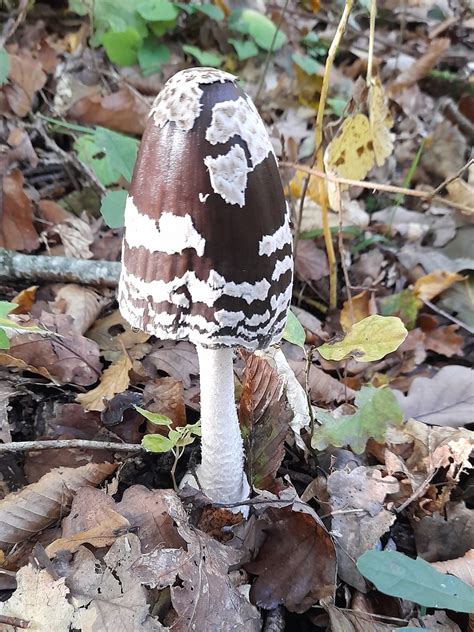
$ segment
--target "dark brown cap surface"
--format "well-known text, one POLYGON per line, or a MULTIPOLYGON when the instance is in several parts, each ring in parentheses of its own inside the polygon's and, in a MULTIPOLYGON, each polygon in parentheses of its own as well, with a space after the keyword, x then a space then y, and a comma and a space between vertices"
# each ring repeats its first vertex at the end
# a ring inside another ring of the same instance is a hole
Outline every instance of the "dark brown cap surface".
POLYGON ((207 347, 242 346, 252 349, 267 347, 281 338, 291 297, 293 261, 289 219, 277 165, 268 134, 252 102, 236 83, 232 75, 213 69, 198 68, 182 71, 171 78, 155 101, 141 144, 126 209, 122 272, 119 289, 119 303, 122 314, 134 326, 164 339, 187 339, 207 347))

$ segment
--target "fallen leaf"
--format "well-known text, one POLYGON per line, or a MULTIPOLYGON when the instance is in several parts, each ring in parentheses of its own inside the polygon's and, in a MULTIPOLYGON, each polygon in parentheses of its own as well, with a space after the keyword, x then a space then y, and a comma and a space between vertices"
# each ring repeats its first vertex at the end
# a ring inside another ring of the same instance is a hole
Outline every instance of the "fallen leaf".
MULTIPOLYGON (((148 382, 145 387, 143 394, 144 407, 150 412, 159 413, 171 419, 173 428, 184 426, 186 425, 186 411, 185 407, 183 385, 182 381, 172 377, 156 378, 153 382, 148 382)), ((152 424, 147 424, 147 432, 158 432, 160 427, 152 424)))
POLYGON ((141 557, 140 542, 136 534, 130 533, 118 538, 101 560, 97 559, 92 552, 85 547, 81 547, 75 556, 66 580, 75 608, 74 624, 72 628, 94 632, 117 632, 117 630, 139 630, 145 632, 157 632, 166 630, 157 619, 149 614, 148 592, 132 573, 132 566, 141 557))
POLYGON ((352 325, 362 320, 371 314, 370 302, 371 296, 370 291, 365 290, 360 293, 345 301, 340 314, 340 323, 343 330, 347 332, 351 329, 352 325))
POLYGON ((431 300, 443 292, 456 282, 463 281, 465 277, 457 273, 448 272, 443 270, 437 270, 427 275, 425 275, 417 279, 414 286, 413 291, 415 295, 420 301, 431 300))
POLYGON ((446 291, 438 302, 437 305, 455 316, 464 323, 474 329, 474 277, 472 274, 470 278, 453 286, 446 291))
POLYGON ((251 586, 250 596, 251 601, 260 607, 271 610, 282 604, 290 611, 300 613, 309 609, 320 600, 334 595, 336 570, 334 546, 329 535, 321 524, 317 523, 312 515, 286 507, 281 509, 269 508, 265 514, 267 520, 262 527, 266 537, 255 560, 245 565, 247 571, 258 576, 251 586))
POLYGON ((443 426, 461 426, 474 422, 474 391, 473 386, 474 370, 464 366, 456 365, 442 367, 433 378, 419 377, 414 379, 406 397, 399 391, 393 391, 406 416, 428 424, 443 426))
POLYGON ((447 357, 458 356, 463 356, 464 337, 457 333, 459 326, 455 324, 444 326, 435 326, 431 328, 421 325, 425 335, 424 342, 425 349, 426 349, 447 357))
POLYGON ((326 610, 329 615, 331 625, 331 629, 335 632, 394 632, 394 626, 382 623, 378 617, 372 617, 369 613, 356 610, 342 610, 323 600, 320 605, 326 610))
POLYGON ((93 254, 90 249, 90 247, 94 240, 94 236, 90 224, 84 219, 77 217, 71 217, 64 222, 56 225, 53 230, 60 236, 64 249, 65 256, 80 259, 88 259, 92 258, 93 254))
POLYGON ((41 89, 46 84, 47 76, 43 70, 40 62, 34 59, 29 51, 22 49, 16 54, 9 54, 10 64, 10 68, 8 77, 9 81, 3 88, 8 103, 12 111, 21 118, 27 116, 31 111, 34 97, 37 91, 41 89))
POLYGON ((123 318, 117 309, 107 316, 96 321, 94 325, 87 333, 89 338, 97 343, 105 360, 113 362, 121 357, 124 349, 132 360, 142 357, 152 349, 150 345, 146 343, 151 336, 142 332, 134 332, 129 325, 123 318))
POLYGON ((12 384, 5 380, 0 381, 0 439, 3 443, 12 442, 11 430, 9 422, 8 413, 10 409, 10 398, 17 393, 16 392, 12 384))
POLYGON ((90 288, 79 285, 69 283, 59 287, 56 293, 55 300, 52 306, 53 310, 71 316, 77 329, 83 334, 91 327, 98 317, 103 308, 111 301, 102 296, 97 292, 90 288))
POLYGON ((329 272, 326 254, 316 246, 313 240, 307 239, 303 239, 298 242, 295 263, 295 273, 301 281, 311 284, 327 276, 329 272))
POLYGON ((394 123, 389 110, 385 93, 379 78, 373 76, 370 81, 368 96, 368 100, 369 118, 375 163, 379 167, 383 165, 386 159, 390 156, 393 151, 394 143, 393 145, 394 135, 389 131, 394 123))
POLYGON ((100 374, 99 350, 96 343, 82 336, 75 328, 71 317, 63 314, 56 315, 46 312, 42 312, 39 322, 40 326, 52 332, 59 334, 58 336, 23 333, 12 338, 9 355, 35 368, 36 372, 42 371, 52 376, 57 383, 72 383, 83 386, 87 386, 97 381, 100 374))
POLYGON ((162 371, 175 378, 182 381, 185 389, 191 387, 191 375, 199 376, 199 368, 198 359, 195 346, 187 341, 163 341, 154 345, 152 352, 144 359, 143 364, 148 373, 153 377, 157 377, 157 371, 162 371))
POLYGON ((177 525, 179 533, 187 543, 187 550, 180 548, 156 548, 149 553, 141 556, 132 567, 135 580, 154 588, 163 588, 170 585, 171 600, 178 617, 172 628, 177 632, 185 632, 191 629, 202 630, 220 629, 238 632, 260 632, 261 622, 259 613, 232 584, 228 575, 228 568, 239 561, 240 553, 230 547, 224 545, 188 524, 187 516, 176 494, 170 491, 164 498, 167 506, 167 513, 177 525))
POLYGON ((315 427, 311 441, 312 447, 320 451, 331 445, 337 447, 349 446, 357 454, 362 454, 369 438, 373 438, 380 443, 384 443, 388 425, 400 425, 403 421, 403 413, 392 391, 385 389, 378 389, 364 385, 356 395, 355 400, 356 412, 351 415, 335 415, 316 408, 315 416, 322 425, 315 427))
POLYGON ((254 354, 248 354, 245 359, 246 363, 243 376, 243 385, 239 407, 239 419, 245 446, 247 471, 252 485, 259 489, 272 489, 275 483, 276 475, 285 455, 284 444, 289 427, 290 414, 284 412, 283 383, 267 360, 254 354))
POLYGON ((101 125, 119 132, 130 134, 139 135, 143 133, 148 115, 150 106, 143 97, 139 97, 136 92, 127 87, 120 89, 114 93, 103 96, 96 94, 87 96, 75 102, 69 110, 66 116, 81 123, 96 125, 101 125))
POLYGON ((74 611, 74 607, 68 602, 67 598, 69 591, 65 583, 65 578, 54 579, 46 569, 38 569, 29 564, 19 570, 16 575, 17 587, 11 598, 0 604, 0 613, 4 616, 18 617, 24 619, 26 616, 31 628, 40 632, 51 630, 55 632, 69 632, 74 611))
POLYGON ((76 399, 86 410, 93 411, 103 411, 106 406, 106 401, 111 399, 116 393, 121 393, 127 389, 130 383, 129 372, 132 368, 132 362, 125 352, 123 355, 106 369, 103 372, 99 385, 95 388, 85 393, 78 395, 76 399))
POLYGON ((1 208, 0 231, 0 247, 12 250, 31 252, 39 246, 39 238, 33 223, 33 206, 31 201, 25 193, 23 188, 24 178, 20 170, 14 170, 9 174, 3 176, 2 192, 0 204, 1 208))
POLYGON ((105 463, 103 464, 90 464, 77 468, 57 468, 48 473, 37 482, 26 486, 19 492, 9 494, 6 498, 0 501, 0 547, 5 548, 28 539, 54 522, 63 514, 70 504, 74 495, 79 488, 89 485, 95 486, 100 483, 116 469, 116 464, 105 463))
POLYGON ((331 341, 316 348, 325 360, 341 360, 350 355, 361 362, 378 360, 397 349, 407 336, 407 331, 401 320, 396 317, 388 317, 376 315, 372 315, 354 324, 342 340, 331 341))
POLYGON ((432 563, 432 566, 441 572, 456 576, 462 581, 474 587, 474 549, 471 549, 466 552, 464 556, 458 558, 445 561, 432 563))
POLYGON ((331 520, 331 531, 335 537, 335 542, 338 564, 338 574, 341 579, 364 594, 367 590, 366 582, 357 569, 355 562, 362 553, 372 549, 395 521, 396 515, 384 508, 384 502, 387 495, 399 492, 399 484, 396 478, 392 476, 383 477, 381 471, 375 467, 359 466, 348 472, 344 470, 334 471, 327 479, 327 489, 333 514, 331 520))
POLYGON ((379 303, 380 311, 383 316, 395 316, 401 319, 407 328, 409 330, 413 330, 416 324, 418 314, 420 307, 420 302, 411 289, 404 289, 401 292, 388 296, 382 298, 379 303))
POLYGON ((431 41, 427 51, 404 71, 398 77, 389 87, 388 91, 391 98, 413 85, 428 74, 437 63, 451 43, 449 38, 439 38, 431 41))

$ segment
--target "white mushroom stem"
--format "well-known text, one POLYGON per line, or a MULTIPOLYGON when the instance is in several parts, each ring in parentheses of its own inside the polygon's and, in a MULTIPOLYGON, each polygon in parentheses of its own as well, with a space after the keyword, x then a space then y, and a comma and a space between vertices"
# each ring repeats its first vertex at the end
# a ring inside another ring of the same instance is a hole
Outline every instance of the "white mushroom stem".
POLYGON ((207 496, 216 503, 234 503, 248 498, 249 488, 243 469, 244 453, 234 396, 233 352, 231 348, 210 349, 197 345, 200 369, 202 452, 202 458, 198 473, 199 482, 207 496))

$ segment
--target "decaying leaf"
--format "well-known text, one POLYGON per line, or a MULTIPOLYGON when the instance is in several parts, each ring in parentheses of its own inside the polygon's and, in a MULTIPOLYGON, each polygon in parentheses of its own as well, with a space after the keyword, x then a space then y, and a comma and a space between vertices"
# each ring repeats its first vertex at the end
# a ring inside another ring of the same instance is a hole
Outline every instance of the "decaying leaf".
POLYGON ((266 538, 255 560, 245 565, 247 571, 258 576, 251 586, 250 597, 253 603, 265 609, 273 609, 282 603, 289 611, 301 613, 305 611, 322 599, 332 597, 335 589, 335 574, 336 570, 334 546, 329 535, 323 526, 310 514, 284 507, 279 509, 269 508, 265 514, 267 522, 262 525, 266 538))
POLYGON ((25 117, 31 110, 34 97, 37 91, 41 89, 46 84, 47 77, 43 70, 42 65, 38 60, 34 59, 30 52, 25 49, 21 49, 17 54, 9 54, 10 60, 9 83, 4 86, 3 90, 11 110, 19 117, 25 117))
POLYGON ((240 423, 246 448, 246 461, 249 477, 252 485, 259 489, 271 489, 275 481, 277 471, 280 466, 284 456, 284 442, 288 431, 290 414, 284 410, 283 383, 267 360, 254 354, 248 354, 246 358, 246 366, 244 371, 243 388, 240 400, 239 415, 240 423))
POLYGON ((363 290, 362 292, 345 301, 340 316, 340 322, 341 326, 344 331, 349 331, 354 324, 369 316, 371 313, 370 301, 371 297, 370 292, 363 290))
POLYGON ((54 307, 63 313, 67 314, 73 318, 76 328, 83 334, 93 325, 103 308, 109 301, 91 288, 70 283, 62 286, 57 291, 54 303, 54 307))
POLYGON ((305 239, 299 241, 295 261, 295 272, 299 279, 307 283, 311 284, 327 276, 329 272, 326 254, 316 246, 313 240, 305 239))
POLYGON ((432 563, 432 566, 444 573, 448 573, 457 577, 469 585, 474 586, 474 549, 471 549, 462 557, 441 562, 432 563))
POLYGON ((336 607, 326 600, 321 603, 322 607, 326 610, 329 616, 333 632, 394 632, 393 625, 382 623, 378 617, 372 617, 369 613, 356 610, 343 610, 336 607))
POLYGON ((399 347, 406 337, 408 332, 400 319, 396 317, 387 317, 376 315, 372 315, 354 324, 342 340, 329 341, 316 349, 327 360, 334 360, 338 361, 350 356, 354 357, 357 361, 363 362, 379 360, 399 347))
POLYGON ((380 443, 384 443, 388 425, 401 425, 403 418, 403 413, 394 395, 390 390, 364 386, 356 395, 355 404, 357 411, 351 415, 335 415, 318 409, 315 414, 322 425, 315 428, 311 442, 313 449, 322 450, 329 445, 340 447, 349 445, 356 454, 363 453, 369 438, 373 438, 380 443))
POLYGON ((390 85, 389 90, 389 94, 392 98, 403 90, 413 85, 422 78, 427 75, 430 71, 437 63, 445 51, 451 43, 449 38, 439 38, 431 41, 428 49, 425 54, 408 67, 406 71, 402 72, 397 78, 395 82, 390 85))
POLYGON ((171 600, 178 617, 172 629, 178 632, 183 632, 193 629, 200 630, 223 629, 238 632, 260 632, 261 622, 258 612, 237 589, 233 587, 228 575, 229 566, 239 561, 240 554, 235 550, 218 542, 202 532, 188 525, 187 516, 177 496, 169 490, 165 499, 167 511, 177 525, 179 533, 187 543, 187 550, 180 548, 157 548, 139 558, 133 566, 133 572, 136 580, 151 587, 163 588, 167 586, 171 586, 171 600))
POLYGON ((199 370, 198 359, 195 346, 187 341, 164 341, 154 345, 153 350, 147 357, 144 363, 145 368, 150 372, 163 371, 169 375, 182 381, 185 388, 191 387, 191 375, 199 375, 199 370))
POLYGON ((12 493, 0 502, 0 547, 5 548, 28 539, 54 522, 67 510, 75 493, 81 487, 99 484, 116 469, 117 465, 109 463, 98 464, 93 463, 77 468, 56 468, 44 476, 37 482, 23 488, 20 492, 12 493))
POLYGON ((403 395, 400 391, 393 391, 406 416, 428 424, 455 427, 465 425, 474 421, 474 370, 464 366, 456 365, 442 367, 433 378, 420 377, 413 380, 407 396, 403 395))
POLYGON ((39 238, 33 223, 33 206, 31 201, 23 190, 24 178, 20 170, 14 170, 9 174, 3 176, 3 184, 1 194, 1 201, 0 206, 2 210, 0 218, 0 247, 14 250, 30 252, 36 249, 39 244, 39 238))
POLYGON ((132 367, 132 362, 126 353, 122 353, 124 354, 118 359, 103 372, 100 383, 97 387, 83 394, 77 395, 77 401, 87 410, 103 411, 106 406, 106 401, 111 399, 116 393, 121 393, 127 389, 130 382, 129 373, 132 367))
POLYGON ((464 276, 457 273, 449 272, 441 270, 436 270, 436 271, 418 278, 413 289, 415 296, 422 301, 425 300, 431 300, 443 292, 456 282, 464 280, 464 276))
POLYGON ((382 476, 380 469, 360 466, 349 472, 341 470, 332 473, 327 480, 327 484, 332 512, 341 511, 332 516, 332 532, 335 537, 338 565, 338 574, 341 579, 362 592, 367 592, 366 583, 354 563, 362 553, 373 548, 381 537, 396 520, 395 514, 386 510, 384 504, 386 496, 399 492, 399 483, 394 476, 382 476))

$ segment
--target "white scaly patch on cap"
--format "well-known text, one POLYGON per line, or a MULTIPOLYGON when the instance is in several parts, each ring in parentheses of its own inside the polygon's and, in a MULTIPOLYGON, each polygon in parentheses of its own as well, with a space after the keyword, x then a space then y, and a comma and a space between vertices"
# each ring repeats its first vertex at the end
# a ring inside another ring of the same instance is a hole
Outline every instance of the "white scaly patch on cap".
POLYGON ((227 154, 220 155, 215 158, 208 156, 204 157, 204 162, 209 171, 211 185, 214 191, 224 199, 228 204, 237 204, 242 208, 245 203, 245 191, 247 184, 247 175, 252 169, 248 167, 246 156, 244 151, 240 145, 234 145, 227 154))
POLYGON ((235 82, 236 76, 213 68, 194 68, 178 72, 167 81, 164 87, 155 100, 148 116, 153 116, 155 124, 159 127, 163 127, 167 122, 174 122, 178 128, 188 132, 193 128, 195 121, 200 115, 202 107, 200 100, 203 93, 199 86, 205 84, 228 81, 235 82))
POLYGON ((273 149, 270 139, 262 120, 253 103, 240 96, 237 100, 225 101, 217 103, 213 106, 211 123, 206 131, 206 140, 213 145, 226 142, 235 135, 240 136, 247 144, 253 169, 263 161, 273 149))
POLYGON ((284 224, 273 233, 263 236, 259 242, 259 255, 261 256, 265 255, 269 257, 275 252, 283 248, 287 245, 292 243, 292 238, 289 220, 288 216, 285 216, 284 224))
POLYGON ((140 213, 134 203, 132 197, 128 197, 125 212, 125 224, 126 228, 125 239, 129 247, 134 248, 144 247, 150 252, 163 252, 168 254, 181 253, 187 248, 193 248, 199 257, 203 256, 206 241, 194 227, 192 217, 188 214, 181 216, 168 212, 161 213, 158 223, 153 219, 140 213))
POLYGON ((158 279, 150 281, 146 281, 130 273, 123 269, 121 274, 119 291, 122 292, 122 287, 126 285, 130 300, 143 300, 150 296, 153 303, 173 302, 172 298, 180 288, 186 287, 193 303, 200 302, 212 307, 220 297, 226 295, 240 298, 250 304, 254 301, 264 301, 267 297, 271 286, 267 279, 257 280, 254 284, 246 282, 241 283, 229 282, 215 270, 211 270, 207 280, 198 279, 194 271, 187 271, 183 276, 175 278, 168 282, 158 279))
POLYGON ((288 255, 281 259, 276 262, 274 270, 272 274, 272 281, 276 281, 285 273, 289 270, 293 270, 293 257, 288 255))

